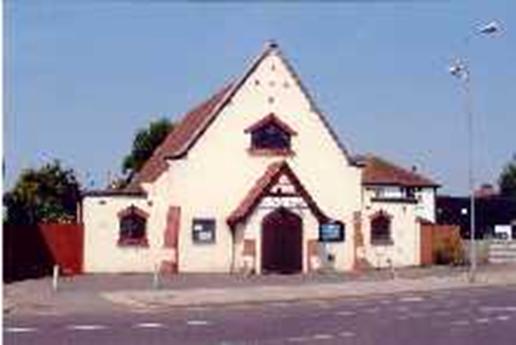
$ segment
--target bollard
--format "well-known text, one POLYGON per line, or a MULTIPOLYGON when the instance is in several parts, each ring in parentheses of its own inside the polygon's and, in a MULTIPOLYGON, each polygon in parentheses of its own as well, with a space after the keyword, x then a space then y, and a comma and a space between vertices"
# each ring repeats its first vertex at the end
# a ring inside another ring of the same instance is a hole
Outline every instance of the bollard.
POLYGON ((389 257, 388 262, 390 273, 391 279, 396 279, 396 273, 394 265, 392 260, 389 257))
POLYGON ((52 285, 53 291, 57 291, 58 289, 58 285, 59 271, 59 267, 58 265, 54 265, 53 268, 53 274, 52 285))
POLYGON ((152 283, 153 289, 159 289, 160 285, 159 272, 158 265, 155 265, 154 268, 153 276, 153 280, 152 283))

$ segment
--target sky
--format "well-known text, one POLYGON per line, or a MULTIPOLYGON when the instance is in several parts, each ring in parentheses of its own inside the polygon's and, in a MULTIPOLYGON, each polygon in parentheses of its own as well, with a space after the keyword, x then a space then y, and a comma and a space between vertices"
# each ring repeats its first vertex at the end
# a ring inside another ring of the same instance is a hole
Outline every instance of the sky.
POLYGON ((475 174, 478 182, 496 183, 500 171, 516 151, 516 1, 400 1, 258 2, 251 4, 232 2, 182 2, 122 0, 96 1, 5 0, 4 5, 4 188, 11 188, 22 169, 39 166, 54 159, 75 170, 86 188, 104 188, 109 175, 120 173, 123 156, 129 152, 135 131, 157 118, 166 117, 177 120, 190 108, 207 97, 227 81, 241 75, 268 39, 275 39, 351 154, 375 153, 406 167, 415 166, 442 185, 441 194, 465 194, 467 190, 467 124, 459 82, 448 73, 448 66, 457 57, 464 57, 470 69, 475 129, 475 174), (493 37, 484 37, 474 32, 478 26, 493 20, 500 21, 503 33, 493 37))

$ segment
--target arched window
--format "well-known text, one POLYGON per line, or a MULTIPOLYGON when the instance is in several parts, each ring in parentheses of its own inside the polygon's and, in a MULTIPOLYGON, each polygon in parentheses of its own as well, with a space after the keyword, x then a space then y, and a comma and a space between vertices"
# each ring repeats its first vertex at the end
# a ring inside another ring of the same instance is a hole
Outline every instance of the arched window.
POLYGON ((132 205, 118 214, 119 220, 119 237, 118 244, 122 246, 148 246, 148 243, 146 235, 146 225, 148 214, 135 206, 132 205))
POLYGON ((251 134, 252 148, 257 149, 290 149, 290 135, 274 123, 270 122, 252 132, 251 134))
POLYGON ((291 154, 291 136, 298 134, 293 129, 282 121, 274 114, 271 113, 246 129, 245 132, 250 133, 251 141, 250 152, 256 154, 291 154))
POLYGON ((391 231, 391 216, 382 211, 380 211, 371 217, 371 244, 376 245, 388 245, 393 243, 391 231))

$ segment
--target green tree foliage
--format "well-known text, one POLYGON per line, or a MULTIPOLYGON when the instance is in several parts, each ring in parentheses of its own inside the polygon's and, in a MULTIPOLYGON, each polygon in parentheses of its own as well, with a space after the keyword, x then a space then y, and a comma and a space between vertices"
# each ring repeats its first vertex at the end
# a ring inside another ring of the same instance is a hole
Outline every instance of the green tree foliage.
POLYGON ((72 222, 76 219, 77 204, 80 198, 80 185, 73 170, 63 168, 58 160, 56 160, 45 165, 38 169, 27 169, 22 172, 16 184, 12 190, 4 195, 4 204, 6 208, 6 217, 5 222, 13 224, 30 224, 56 222, 72 222))
POLYGON ((500 175, 499 179, 499 183, 500 193, 505 196, 511 196, 516 197, 516 154, 514 154, 512 159, 503 169, 500 175))
POLYGON ((164 118, 151 122, 147 128, 142 128, 138 130, 133 140, 131 153, 124 157, 122 167, 122 173, 130 178, 131 176, 140 171, 144 164, 151 156, 155 149, 161 144, 168 134, 174 128, 174 124, 165 118, 164 118))

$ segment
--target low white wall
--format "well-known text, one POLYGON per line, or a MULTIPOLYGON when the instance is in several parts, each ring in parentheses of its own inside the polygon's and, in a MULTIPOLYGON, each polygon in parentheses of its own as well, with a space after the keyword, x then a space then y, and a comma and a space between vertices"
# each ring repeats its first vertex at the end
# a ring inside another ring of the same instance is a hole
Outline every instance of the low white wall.
POLYGON ((156 215, 152 205, 144 198, 122 196, 110 197, 90 197, 86 196, 83 201, 84 243, 84 269, 85 273, 102 272, 151 272, 164 260, 172 260, 174 253, 172 249, 163 248, 163 238, 164 228, 159 228, 154 219, 162 215, 156 215), (119 246, 119 223, 118 212, 132 205, 138 207, 151 215, 147 221, 147 231, 148 247, 126 246, 119 246))
POLYGON ((402 204, 390 202, 375 202, 368 205, 363 213, 362 222, 362 229, 364 237, 364 254, 369 263, 375 267, 389 267, 389 261, 396 267, 420 265, 420 243, 421 239, 420 232, 420 227, 416 219, 415 204, 402 204), (381 245, 371 244, 371 216, 381 210, 391 216, 391 232, 392 244, 386 245, 381 245))

